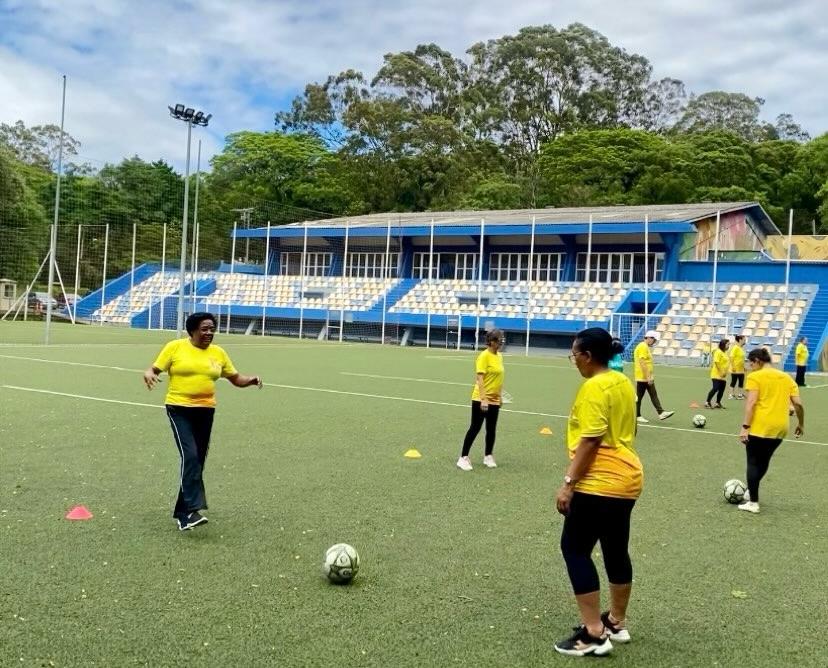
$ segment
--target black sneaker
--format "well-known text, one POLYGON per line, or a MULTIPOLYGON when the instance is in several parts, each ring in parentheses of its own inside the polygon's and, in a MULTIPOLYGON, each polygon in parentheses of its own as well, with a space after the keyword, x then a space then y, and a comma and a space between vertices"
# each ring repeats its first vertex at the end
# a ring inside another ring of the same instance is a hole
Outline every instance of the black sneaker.
POLYGON ((557 652, 571 656, 578 656, 582 657, 592 654, 598 656, 602 656, 611 652, 613 648, 608 634, 605 634, 600 637, 591 636, 584 625, 575 628, 575 633, 570 637, 564 640, 555 643, 554 647, 557 652))
POLYGON ((194 511, 183 518, 179 518, 178 522, 180 531, 190 530, 200 525, 208 523, 208 519, 200 514, 198 511, 194 511))
POLYGON ((631 637, 626 627, 622 627, 612 623, 610 619, 609 611, 602 613, 601 618, 605 628, 608 632, 611 640, 621 643, 626 643, 631 641, 631 637))

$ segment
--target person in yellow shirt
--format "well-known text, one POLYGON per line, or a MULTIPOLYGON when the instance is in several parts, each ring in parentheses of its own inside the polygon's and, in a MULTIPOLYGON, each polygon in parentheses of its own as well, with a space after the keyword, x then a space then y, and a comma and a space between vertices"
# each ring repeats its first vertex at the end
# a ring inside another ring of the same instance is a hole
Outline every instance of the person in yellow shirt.
POLYGON ((493 329, 486 333, 487 348, 477 356, 475 366, 475 381, 472 392, 471 415, 471 422, 464 439, 460 456, 457 461, 456 466, 465 472, 473 469, 469 455, 473 443, 480 431, 484 422, 486 426, 485 445, 483 463, 488 468, 496 468, 496 463, 493 455, 499 411, 502 404, 502 394, 504 374, 503 355, 499 352, 504 342, 503 332, 498 329, 493 329))
POLYGON ((653 360, 651 349, 658 341, 658 331, 650 330, 645 333, 644 339, 634 348, 634 375, 636 383, 636 418, 639 423, 645 424, 650 421, 641 415, 641 404, 644 394, 648 393, 660 420, 664 420, 674 415, 674 411, 665 411, 661 403, 655 385, 653 369, 653 360))
POLYGON ((771 356, 767 350, 759 348, 751 351, 747 356, 752 372, 747 376, 746 387, 748 393, 742 427, 739 438, 745 444, 747 464, 747 479, 749 498, 737 508, 754 513, 759 513, 759 484, 767 472, 773 454, 787 435, 789 424, 788 406, 793 406, 798 422, 795 432, 796 439, 804 434, 804 407, 799 396, 798 386, 789 375, 770 366, 771 356))
POLYGON ((735 343, 730 354, 730 362, 731 378, 729 399, 746 399, 743 392, 745 373, 745 356, 744 347, 746 340, 745 336, 741 335, 734 336, 735 343), (736 389, 738 386, 738 393, 736 389))
POLYGON ((809 357, 809 351, 807 347, 807 337, 801 337, 795 348, 796 382, 798 386, 802 387, 806 386, 805 379, 805 374, 809 357))
POLYGON ((569 461, 562 484, 556 495, 557 511, 565 516, 561 538, 561 548, 582 621, 572 636, 555 644, 555 649, 562 654, 578 656, 606 654, 612 650, 612 641, 629 642, 630 635, 625 622, 632 584, 632 566, 628 550, 631 512, 643 488, 643 468, 633 446, 636 427, 635 416, 635 394, 628 378, 623 374, 608 368, 609 360, 623 348, 605 329, 591 328, 578 333, 573 343, 570 357, 585 380, 578 391, 570 412, 567 429, 567 450, 569 461), (600 540, 610 591, 610 608, 601 613, 599 577, 591 553, 600 540))
POLYGON ((730 362, 726 353, 729 347, 729 340, 725 338, 719 341, 718 345, 713 354, 710 376, 712 382, 712 386, 705 403, 705 408, 715 408, 720 409, 724 407, 721 402, 727 385, 726 380, 730 362), (716 404, 711 403, 715 394, 716 396, 716 404))
POLYGON ((190 530, 208 521, 200 512, 207 508, 203 474, 211 433, 215 409, 215 381, 222 377, 228 379, 235 387, 263 386, 260 376, 246 376, 239 373, 225 351, 212 343, 216 327, 216 319, 211 313, 197 312, 188 317, 185 325, 188 337, 168 342, 151 366, 144 372, 144 382, 151 391, 160 380, 159 375, 165 371, 170 377, 169 387, 165 398, 166 410, 181 461, 179 490, 173 513, 181 531, 190 530))

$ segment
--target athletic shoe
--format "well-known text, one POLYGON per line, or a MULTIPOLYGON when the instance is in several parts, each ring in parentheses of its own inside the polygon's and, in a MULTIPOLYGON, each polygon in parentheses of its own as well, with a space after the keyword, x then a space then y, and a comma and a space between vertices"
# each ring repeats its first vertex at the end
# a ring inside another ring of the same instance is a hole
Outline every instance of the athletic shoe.
POLYGON ((746 490, 743 497, 743 501, 746 502, 751 500, 749 490, 746 490))
POLYGON ((484 456, 483 463, 487 468, 495 468, 498 466, 497 465, 493 456, 494 455, 486 455, 488 456, 484 456))
POLYGON ((190 512, 185 518, 179 518, 178 522, 179 524, 179 530, 183 531, 187 530, 191 530, 197 526, 208 523, 208 519, 200 514, 198 511, 190 512))
POLYGON ((662 411, 659 415, 659 420, 665 420, 673 416, 675 412, 676 411, 662 411))
POLYGON ((718 403, 714 405, 713 408, 718 409, 725 409, 725 407, 720 403, 718 403))
POLYGON ((760 508, 758 502, 747 501, 737 506, 739 510, 746 511, 752 513, 760 513, 760 508))
POLYGON ((714 407, 708 402, 705 402, 704 407, 704 408, 711 409, 714 407))
POLYGON ((608 633, 611 640, 621 643, 626 643, 631 641, 631 637, 628 630, 625 626, 620 626, 621 622, 614 624, 610 621, 610 614, 608 610, 601 615, 601 619, 608 633))
POLYGON ((613 650, 608 633, 598 637, 591 636, 584 625, 575 628, 575 633, 570 637, 564 640, 556 642, 554 647, 557 652, 571 656, 585 656, 591 654, 598 656, 604 656, 613 650))
POLYGON ((645 424, 649 423, 649 420, 646 418, 642 416, 638 416, 640 417, 637 417, 637 422, 640 424, 645 424))
POLYGON ((470 471, 473 469, 469 456, 463 457, 462 455, 457 461, 456 466, 464 471, 470 471))
POLYGON ((734 394, 729 394, 728 397, 728 399, 733 400, 737 398, 734 394))

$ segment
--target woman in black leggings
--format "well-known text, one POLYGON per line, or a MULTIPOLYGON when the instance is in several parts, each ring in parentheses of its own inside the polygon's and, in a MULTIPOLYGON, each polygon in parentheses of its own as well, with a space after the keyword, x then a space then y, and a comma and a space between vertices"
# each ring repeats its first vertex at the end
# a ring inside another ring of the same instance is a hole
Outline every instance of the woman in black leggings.
POLYGON ((560 545, 581 617, 581 624, 572 636, 556 643, 554 648, 560 653, 574 656, 603 655, 613 650, 611 640, 624 643, 631 639, 625 620, 631 592, 632 566, 628 550, 631 513, 643 486, 642 465, 633 447, 636 422, 635 393, 629 379, 620 372, 608 369, 608 362, 621 348, 620 342, 614 341, 608 332, 600 328, 589 328, 576 335, 570 358, 585 379, 578 392, 570 413, 567 435, 569 461, 563 481, 556 497, 556 509, 565 516, 560 545), (610 594, 609 610, 601 611, 599 578, 591 553, 600 541, 610 594))
POLYGON ((497 423, 502 400, 502 390, 504 373, 503 358, 499 352, 504 342, 503 332, 497 328, 486 333, 487 348, 478 355, 475 365, 475 382, 472 393, 471 422, 464 439, 460 456, 457 461, 456 466, 465 472, 473 469, 469 455, 472 445, 485 421, 486 427, 485 446, 483 464, 488 468, 497 468, 493 453, 496 436, 497 423))
POLYGON ((705 408, 723 408, 722 400, 726 387, 726 380, 730 362, 726 353, 729 346, 729 342, 726 338, 719 341, 718 348, 714 351, 710 374, 712 386, 705 403, 705 408), (711 400, 716 394, 716 403, 711 405, 711 400))
POLYGON ((792 403, 798 419, 795 435, 798 439, 804 432, 804 408, 800 400, 798 387, 790 376, 770 366, 771 358, 767 350, 758 347, 747 355, 751 371, 746 380, 747 398, 740 438, 746 449, 748 491, 750 498, 737 507, 741 510, 753 513, 759 513, 759 485, 768 470, 771 458, 787 434, 789 422, 789 407, 792 403))

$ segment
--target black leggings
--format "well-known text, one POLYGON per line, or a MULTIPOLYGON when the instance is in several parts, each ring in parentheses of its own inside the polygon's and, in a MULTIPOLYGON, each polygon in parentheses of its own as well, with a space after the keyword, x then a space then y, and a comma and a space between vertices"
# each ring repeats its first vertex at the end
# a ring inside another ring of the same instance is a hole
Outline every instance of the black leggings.
POLYGON ((560 545, 575 596, 600 590, 598 574, 591 557, 595 544, 600 540, 604 563, 609 583, 623 585, 632 583, 632 566, 628 551, 631 513, 636 499, 622 499, 575 492, 571 501, 569 512, 564 521, 560 545))
POLYGON ((712 379, 712 388, 707 396, 707 403, 709 404, 714 395, 718 395, 716 401, 720 405, 726 388, 726 380, 722 379, 712 379))
POLYGON ((645 393, 649 393, 650 398, 657 413, 660 414, 664 412, 654 383, 651 384, 645 381, 636 381, 636 395, 637 399, 636 406, 636 416, 640 418, 641 403, 645 393))
POLYGON ((747 481, 751 502, 759 502, 759 486, 760 482, 768 470, 770 461, 775 451, 781 443, 783 439, 762 438, 750 434, 746 447, 747 469, 747 481))
POLYGON ((731 380, 730 387, 734 388, 738 386, 741 390, 744 386, 745 373, 731 373, 731 380))
POLYGON ((166 405, 166 409, 171 425, 176 445, 181 459, 180 470, 180 483, 177 500, 173 512, 175 518, 183 517, 192 512, 207 508, 206 494, 202 475, 208 451, 215 409, 206 407, 188 407, 172 405, 166 405))
POLYGON ((500 406, 498 405, 489 404, 487 411, 481 411, 481 401, 472 401, 471 410, 471 422, 464 439, 461 456, 465 457, 468 456, 473 443, 485 421, 486 426, 485 443, 485 455, 492 455, 496 437, 496 430, 500 406))

